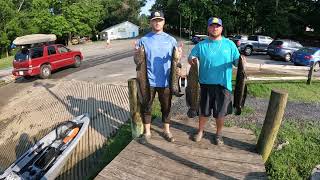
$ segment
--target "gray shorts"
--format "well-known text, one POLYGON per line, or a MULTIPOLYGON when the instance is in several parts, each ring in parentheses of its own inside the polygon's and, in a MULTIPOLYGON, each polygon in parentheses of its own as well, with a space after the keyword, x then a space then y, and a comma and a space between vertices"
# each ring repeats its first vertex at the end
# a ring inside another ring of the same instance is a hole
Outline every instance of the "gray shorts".
POLYGON ((208 117, 212 115, 215 118, 220 118, 232 113, 233 112, 232 101, 231 92, 227 89, 224 87, 220 85, 215 85, 201 84, 200 87, 201 87, 200 108, 200 114, 205 117, 208 117))

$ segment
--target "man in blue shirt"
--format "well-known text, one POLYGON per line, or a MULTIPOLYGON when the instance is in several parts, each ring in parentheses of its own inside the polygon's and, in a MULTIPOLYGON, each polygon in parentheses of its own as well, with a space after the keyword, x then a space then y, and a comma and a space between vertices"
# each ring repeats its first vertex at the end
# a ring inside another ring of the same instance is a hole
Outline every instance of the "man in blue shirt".
POLYGON ((173 48, 177 46, 177 42, 174 38, 163 31, 165 20, 163 13, 160 11, 156 11, 151 13, 150 26, 151 24, 152 31, 140 39, 137 45, 136 49, 143 45, 145 49, 147 64, 147 74, 150 86, 150 92, 151 96, 147 107, 142 107, 142 111, 144 127, 145 131, 142 137, 142 140, 147 141, 151 138, 151 130, 150 132, 152 106, 154 98, 156 93, 158 93, 158 97, 161 105, 162 118, 162 122, 164 123, 163 131, 163 135, 168 142, 173 142, 174 140, 169 128, 170 126, 170 117, 171 101, 172 97, 171 92, 169 86, 171 63, 173 48))
POLYGON ((222 130, 224 123, 225 116, 232 113, 232 101, 231 97, 232 87, 232 67, 233 65, 237 66, 240 54, 234 43, 221 35, 223 28, 221 19, 216 17, 211 17, 208 21, 208 30, 209 38, 206 39, 197 44, 192 50, 188 58, 189 65, 199 63, 199 81, 201 89, 200 100, 199 130, 194 139, 197 142, 201 140, 204 134, 203 130, 209 116, 213 115, 216 120, 216 130, 215 143, 218 145, 223 144, 222 134, 222 130))

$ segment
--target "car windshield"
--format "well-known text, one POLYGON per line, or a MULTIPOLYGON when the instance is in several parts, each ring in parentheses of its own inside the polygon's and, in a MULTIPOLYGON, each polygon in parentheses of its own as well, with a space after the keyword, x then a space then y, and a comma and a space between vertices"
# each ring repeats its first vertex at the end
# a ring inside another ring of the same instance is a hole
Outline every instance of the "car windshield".
POLYGON ((248 36, 239 35, 235 36, 235 39, 239 39, 246 40, 249 38, 247 37, 248 36))
POLYGON ((274 41, 269 45, 275 45, 276 46, 284 44, 283 43, 283 41, 274 41))
POLYGON ((318 49, 308 48, 303 48, 297 51, 309 54, 314 54, 317 50, 318 49))

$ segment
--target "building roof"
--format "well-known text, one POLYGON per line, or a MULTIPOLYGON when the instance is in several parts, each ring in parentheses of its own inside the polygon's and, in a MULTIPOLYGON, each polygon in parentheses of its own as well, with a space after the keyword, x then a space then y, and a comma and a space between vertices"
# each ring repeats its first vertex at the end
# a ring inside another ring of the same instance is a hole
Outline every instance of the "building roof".
POLYGON ((115 28, 122 25, 126 23, 128 23, 135 26, 139 28, 140 27, 128 21, 126 21, 121 23, 120 23, 112 26, 101 31, 103 32, 107 31, 113 28, 115 28))

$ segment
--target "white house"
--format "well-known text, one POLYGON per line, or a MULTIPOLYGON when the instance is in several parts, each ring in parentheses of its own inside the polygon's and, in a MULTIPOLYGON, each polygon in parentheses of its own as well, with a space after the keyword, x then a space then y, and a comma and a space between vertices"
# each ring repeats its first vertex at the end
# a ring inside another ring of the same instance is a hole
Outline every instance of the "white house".
POLYGON ((100 32, 100 39, 104 39, 105 40, 110 39, 108 40, 118 39, 129 38, 133 38, 139 35, 139 26, 136 25, 128 21, 126 21, 121 23, 110 27, 100 32))

